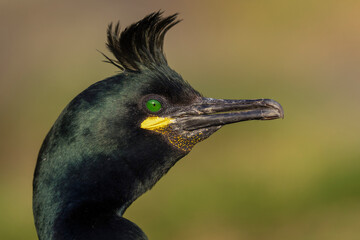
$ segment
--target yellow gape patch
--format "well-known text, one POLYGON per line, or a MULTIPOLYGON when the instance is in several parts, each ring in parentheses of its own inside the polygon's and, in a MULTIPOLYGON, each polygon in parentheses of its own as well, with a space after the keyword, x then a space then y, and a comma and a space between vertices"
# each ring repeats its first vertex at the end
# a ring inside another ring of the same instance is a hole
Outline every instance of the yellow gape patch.
POLYGON ((175 120, 171 118, 153 117, 147 117, 141 124, 141 128, 154 131, 163 129, 167 127, 170 123, 174 121, 175 120))
POLYGON ((191 150, 194 145, 204 139, 201 132, 199 134, 191 136, 183 136, 176 132, 172 130, 171 126, 168 126, 176 120, 172 118, 152 117, 148 117, 148 118, 144 120, 141 124, 141 128, 153 131, 165 135, 168 140, 171 144, 177 148, 187 152, 191 150))

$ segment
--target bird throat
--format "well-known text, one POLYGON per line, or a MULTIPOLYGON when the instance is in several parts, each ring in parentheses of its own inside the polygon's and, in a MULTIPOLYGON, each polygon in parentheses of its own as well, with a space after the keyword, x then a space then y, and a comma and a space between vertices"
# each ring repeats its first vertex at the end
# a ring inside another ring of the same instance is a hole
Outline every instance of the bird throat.
POLYGON ((166 117, 165 118, 161 117, 153 117, 153 116, 145 119, 141 124, 141 128, 159 133, 165 136, 170 144, 178 149, 183 150, 181 151, 187 152, 191 151, 195 144, 205 139, 200 132, 196 134, 186 135, 174 130, 174 129, 169 125, 175 121, 175 119, 166 117))

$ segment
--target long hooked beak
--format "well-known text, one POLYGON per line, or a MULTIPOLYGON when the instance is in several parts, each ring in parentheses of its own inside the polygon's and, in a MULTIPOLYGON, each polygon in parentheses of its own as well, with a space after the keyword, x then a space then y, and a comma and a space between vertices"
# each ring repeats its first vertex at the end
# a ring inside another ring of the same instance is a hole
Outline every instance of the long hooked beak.
POLYGON ((202 98, 202 101, 197 102, 180 112, 176 113, 174 125, 178 128, 189 131, 216 126, 221 126, 232 123, 251 120, 271 120, 285 117, 284 116, 284 112, 281 105, 276 101, 269 99, 245 100, 230 100, 206 98, 202 98))

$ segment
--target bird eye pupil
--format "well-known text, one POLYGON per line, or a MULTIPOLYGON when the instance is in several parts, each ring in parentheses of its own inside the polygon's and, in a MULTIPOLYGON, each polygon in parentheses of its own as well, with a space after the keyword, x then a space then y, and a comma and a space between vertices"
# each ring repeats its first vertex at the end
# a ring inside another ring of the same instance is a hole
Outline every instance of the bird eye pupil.
POLYGON ((157 112, 162 108, 161 104, 158 100, 152 99, 150 101, 149 99, 146 103, 146 106, 149 111, 153 112, 157 112))

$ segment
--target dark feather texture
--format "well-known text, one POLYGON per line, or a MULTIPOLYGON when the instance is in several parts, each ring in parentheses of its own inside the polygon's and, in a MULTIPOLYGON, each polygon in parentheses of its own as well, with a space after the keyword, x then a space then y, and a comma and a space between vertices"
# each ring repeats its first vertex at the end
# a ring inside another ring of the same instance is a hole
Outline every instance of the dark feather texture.
POLYGON ((181 21, 176 19, 177 14, 166 17, 162 17, 162 12, 158 11, 149 15, 137 23, 131 25, 121 32, 119 21, 114 27, 112 23, 108 26, 107 33, 107 47, 113 54, 117 60, 113 60, 106 56, 108 62, 113 64, 123 70, 137 72, 144 68, 151 69, 155 69, 161 65, 167 65, 167 61, 163 51, 164 36, 168 30, 181 21))

